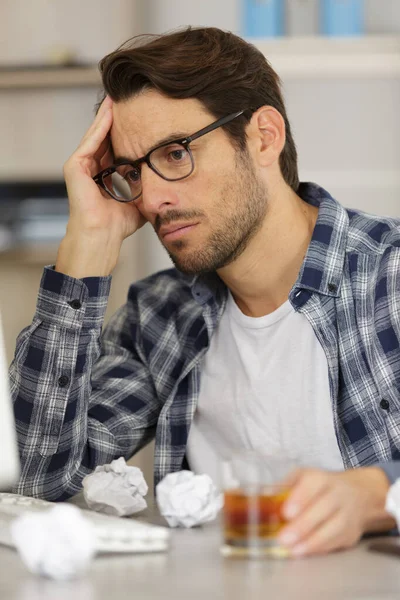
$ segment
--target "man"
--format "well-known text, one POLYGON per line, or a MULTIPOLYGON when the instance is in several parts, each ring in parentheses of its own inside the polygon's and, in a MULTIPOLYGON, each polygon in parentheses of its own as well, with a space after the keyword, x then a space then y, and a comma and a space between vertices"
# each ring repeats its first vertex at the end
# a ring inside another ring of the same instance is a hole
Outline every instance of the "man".
POLYGON ((400 241, 399 222, 346 210, 318 185, 299 183, 296 151, 276 75, 262 55, 240 38, 216 29, 199 28, 134 42, 102 59, 101 69, 106 96, 92 125, 64 168, 70 203, 70 220, 54 268, 45 268, 33 324, 21 333, 10 372, 23 470, 17 491, 59 501, 80 490, 82 478, 96 467, 122 455, 129 458, 155 436, 155 481, 184 467, 214 475, 218 460, 249 449, 296 458, 304 467, 292 474, 293 489, 284 509, 289 522, 281 536, 294 555, 320 553, 351 546, 366 532, 387 531, 395 525, 384 509, 386 492, 399 470, 400 377, 399 314, 396 293, 399 288, 400 241), (148 220, 177 267, 130 286, 128 300, 100 336, 112 273, 123 241, 148 220))

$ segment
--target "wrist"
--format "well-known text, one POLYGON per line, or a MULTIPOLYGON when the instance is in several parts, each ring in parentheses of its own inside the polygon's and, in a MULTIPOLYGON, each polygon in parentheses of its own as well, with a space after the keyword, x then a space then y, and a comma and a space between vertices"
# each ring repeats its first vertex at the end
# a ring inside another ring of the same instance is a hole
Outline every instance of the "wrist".
POLYGON ((66 275, 79 279, 86 277, 100 277, 109 276, 112 272, 116 265, 118 260, 122 242, 117 238, 110 235, 110 232, 91 232, 85 233, 81 232, 77 235, 67 233, 59 247, 56 261, 55 270, 66 275))
POLYGON ((359 484, 365 501, 364 529, 364 533, 384 532, 389 531, 396 527, 396 522, 385 510, 386 497, 391 484, 385 472, 380 467, 361 467, 363 468, 354 469, 353 473, 356 480, 359 484))

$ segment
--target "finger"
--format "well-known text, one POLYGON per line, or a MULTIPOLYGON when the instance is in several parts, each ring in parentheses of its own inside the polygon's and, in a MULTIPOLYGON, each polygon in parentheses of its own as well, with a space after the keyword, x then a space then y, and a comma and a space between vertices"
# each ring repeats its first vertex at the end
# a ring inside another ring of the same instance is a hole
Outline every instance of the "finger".
POLYGON ((349 527, 348 521, 344 519, 343 513, 339 511, 332 518, 328 520, 304 541, 295 546, 289 553, 293 556, 303 556, 317 554, 324 554, 332 551, 351 547, 357 543, 361 536, 349 527))
POLYGON ((106 115, 111 111, 112 113, 112 107, 113 103, 110 97, 106 96, 99 109, 92 123, 82 138, 80 146, 88 138, 90 138, 97 129, 99 125, 102 121, 105 115, 106 115))
POLYGON ((96 128, 106 112, 112 109, 112 102, 109 96, 106 97, 99 108, 93 121, 88 129, 82 138, 82 140, 91 135, 91 134, 96 128))
POLYGON ((95 117, 93 121, 92 126, 98 122, 101 118, 105 111, 112 108, 113 103, 110 97, 110 96, 107 95, 102 102, 99 107, 96 113, 95 117))
POLYGON ((291 547, 305 540, 319 527, 336 513, 340 508, 337 498, 332 493, 328 492, 323 494, 294 520, 280 532, 278 537, 280 542, 287 547, 291 547))
POLYGON ((101 104, 101 108, 112 108, 113 102, 113 101, 109 95, 107 94, 104 99, 102 103, 101 104))
POLYGON ((103 160, 106 155, 111 154, 111 143, 110 138, 111 137, 107 136, 100 145, 99 148, 94 155, 94 159, 98 161, 99 163, 103 160))
POLYGON ((329 484, 329 474, 321 470, 305 469, 295 474, 296 479, 288 499, 283 506, 283 515, 289 520, 291 520, 302 512, 326 490, 329 484))
POLYGON ((101 119, 98 121, 97 125, 86 133, 76 151, 74 155, 78 158, 93 158, 98 151, 101 145, 106 138, 111 128, 112 122, 112 111, 109 107, 103 114, 101 119))
POLYGON ((109 149, 103 156, 100 160, 100 166, 101 170, 106 169, 104 168, 110 167, 113 163, 113 155, 109 149))

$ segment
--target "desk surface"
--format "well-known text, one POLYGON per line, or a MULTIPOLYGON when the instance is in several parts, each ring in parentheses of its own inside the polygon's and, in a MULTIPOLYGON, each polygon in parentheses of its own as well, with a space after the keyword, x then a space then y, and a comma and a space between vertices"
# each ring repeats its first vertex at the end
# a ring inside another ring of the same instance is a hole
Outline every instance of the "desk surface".
MULTIPOLYGON (((173 530, 170 550, 166 553, 146 555, 119 555, 99 556, 93 562, 89 571, 82 579, 69 582, 55 582, 31 575, 25 568, 15 551, 0 546, 0 600, 156 600, 160 599, 167 600, 284 600, 288 599, 327 600, 387 600, 400 598, 400 558, 368 552, 367 547, 370 541, 364 541, 354 549, 321 557, 291 560, 270 560, 266 559, 254 561, 224 558, 219 554, 220 532, 217 522, 199 528, 184 530, 173 530)), ((151 522, 161 522, 151 510, 143 516, 151 522)))

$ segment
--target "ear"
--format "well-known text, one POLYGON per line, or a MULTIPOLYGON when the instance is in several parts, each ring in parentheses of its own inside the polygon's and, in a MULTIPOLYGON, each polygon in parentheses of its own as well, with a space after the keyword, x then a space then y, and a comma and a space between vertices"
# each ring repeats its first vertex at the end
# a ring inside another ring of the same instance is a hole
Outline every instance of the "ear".
POLYGON ((275 108, 268 106, 263 106, 254 113, 249 124, 247 133, 250 146, 255 154, 254 158, 260 166, 268 166, 277 161, 284 147, 286 139, 285 124, 283 117, 275 108))

